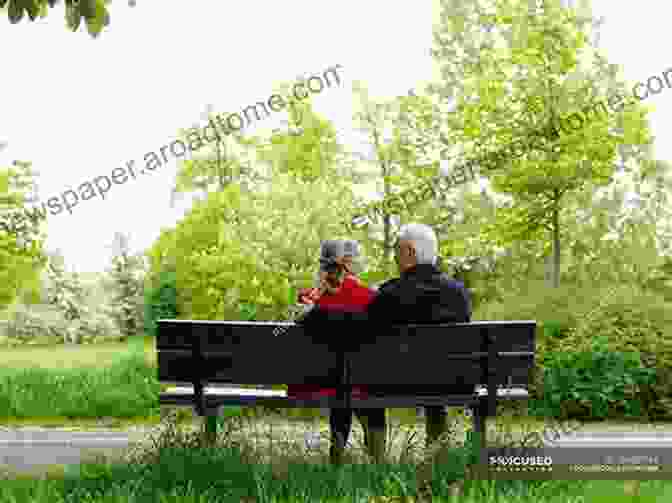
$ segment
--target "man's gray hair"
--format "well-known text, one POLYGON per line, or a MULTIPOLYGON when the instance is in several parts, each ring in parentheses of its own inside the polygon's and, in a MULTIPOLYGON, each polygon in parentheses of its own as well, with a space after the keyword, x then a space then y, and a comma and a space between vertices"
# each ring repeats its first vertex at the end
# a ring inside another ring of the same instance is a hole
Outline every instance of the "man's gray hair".
POLYGON ((437 260, 438 252, 438 240, 435 233, 431 227, 423 224, 413 223, 402 226, 400 230, 398 240, 405 240, 413 243, 415 249, 418 264, 430 264, 435 265, 437 260))

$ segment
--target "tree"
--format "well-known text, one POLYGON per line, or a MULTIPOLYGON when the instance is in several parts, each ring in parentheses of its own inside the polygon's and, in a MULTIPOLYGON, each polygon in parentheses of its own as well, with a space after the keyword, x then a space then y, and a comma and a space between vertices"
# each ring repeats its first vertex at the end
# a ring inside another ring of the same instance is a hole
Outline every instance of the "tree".
POLYGON ((48 304, 56 305, 60 307, 68 321, 73 321, 82 318, 85 292, 77 273, 67 271, 64 257, 60 249, 49 253, 48 272, 49 284, 46 290, 46 300, 48 304))
POLYGON ((449 120, 453 139, 467 151, 503 151, 500 146, 515 143, 520 149, 515 156, 498 154, 488 171, 495 190, 513 196, 513 200, 498 211, 497 219, 485 231, 490 238, 503 245, 513 241, 542 239, 544 232, 550 232, 553 254, 553 285, 558 287, 560 275, 560 227, 565 215, 569 216, 562 204, 569 194, 609 184, 614 173, 618 146, 625 144, 642 146, 629 153, 639 157, 651 141, 643 110, 632 102, 624 111, 622 98, 614 108, 611 95, 625 96, 625 86, 601 57, 593 57, 589 68, 580 67, 580 56, 588 55, 585 31, 572 11, 564 9, 554 0, 544 1, 535 12, 522 2, 509 0, 458 2, 442 0, 442 23, 436 30, 434 56, 447 80, 429 89, 440 97, 453 97, 457 88, 456 107, 449 120), (615 112, 601 116, 596 113, 578 129, 569 132, 565 126, 570 120, 580 118, 576 110, 595 112, 604 99, 615 112))
MULTIPOLYGON (((95 38, 100 34, 103 28, 108 26, 110 22, 110 15, 106 7, 112 0, 65 0, 65 18, 67 28, 74 32, 78 30, 83 18, 90 35, 95 38)), ((57 0, 0 0, 0 9, 6 9, 9 22, 15 25, 26 18, 33 22, 39 18, 45 18, 52 9, 61 2, 57 0)))
MULTIPOLYGON (((273 174, 288 174, 298 180, 306 182, 312 182, 335 170, 342 148, 338 141, 337 132, 329 121, 319 116, 314 110, 310 98, 304 101, 295 103, 288 109, 287 129, 283 131, 276 130, 267 141, 256 141, 258 159, 262 162, 269 163, 273 174)), ((284 83, 277 86, 277 93, 286 96, 285 102, 290 102, 294 98, 289 97, 289 84, 284 83)))
POLYGON ((143 325, 143 296, 144 264, 143 257, 138 254, 131 254, 129 244, 129 235, 119 232, 115 232, 114 239, 112 244, 113 252, 111 267, 107 270, 112 288, 112 298, 115 311, 113 316, 120 329, 122 337, 135 336, 143 325))
MULTIPOLYGON (((377 213, 382 221, 382 237, 380 245, 383 257, 382 266, 386 273, 391 273, 393 245, 394 225, 400 224, 403 217, 408 214, 407 209, 401 206, 393 207, 386 203, 393 194, 400 192, 403 187, 416 184, 424 174, 423 167, 418 165, 417 152, 406 145, 402 125, 404 114, 409 112, 409 98, 401 97, 383 101, 378 101, 371 98, 367 89, 363 83, 356 81, 353 85, 355 101, 355 111, 353 119, 365 145, 371 150, 370 158, 358 159, 362 165, 367 166, 363 179, 367 181, 374 180, 381 183, 376 186, 383 199, 383 204, 374 203, 375 210, 371 213, 377 213)), ((368 229, 369 233, 378 229, 375 225, 368 229)))
POLYGON ((42 299, 45 304, 57 307, 67 322, 66 342, 76 344, 84 342, 100 342, 104 340, 119 340, 118 330, 111 315, 115 311, 111 306, 99 303, 90 286, 85 285, 77 272, 68 270, 64 256, 59 249, 48 252, 48 265, 43 278, 43 295, 42 299))
POLYGON ((156 287, 150 287, 145 290, 144 313, 144 325, 145 333, 153 337, 157 335, 157 320, 162 319, 177 319, 179 315, 177 283, 176 273, 173 271, 165 270, 158 273, 158 279, 156 287))
MULTIPOLYGON (((316 259, 320 241, 337 236, 342 232, 340 218, 352 204, 353 198, 349 185, 335 176, 304 184, 287 174, 274 176, 273 184, 257 192, 245 192, 233 183, 222 191, 210 193, 204 201, 196 201, 187 215, 172 229, 165 231, 150 252, 154 277, 160 276, 160 268, 171 268, 175 273, 180 314, 191 319, 240 319, 242 306, 255 305, 257 320, 285 319, 288 307, 297 301, 293 288, 299 282, 312 283, 316 268, 316 259)), ((159 286, 155 279, 152 286, 159 286)))
POLYGON ((40 272, 46 264, 46 257, 44 253, 44 231, 40 228, 45 217, 24 212, 24 206, 34 182, 34 176, 29 163, 17 163, 13 168, 0 169, 0 310, 6 308, 20 295, 25 295, 29 298, 34 298, 39 290, 40 272))
POLYGON ((248 155, 256 144, 253 139, 247 139, 242 131, 234 131, 223 135, 219 127, 219 121, 215 122, 215 115, 223 116, 229 114, 215 114, 212 106, 208 105, 204 118, 208 121, 205 128, 200 128, 196 125, 189 129, 180 131, 178 136, 190 146, 190 158, 178 162, 178 171, 171 198, 171 206, 182 194, 196 193, 203 197, 209 192, 222 190, 232 183, 240 183, 244 188, 249 188, 248 184, 260 178, 254 171, 248 155))

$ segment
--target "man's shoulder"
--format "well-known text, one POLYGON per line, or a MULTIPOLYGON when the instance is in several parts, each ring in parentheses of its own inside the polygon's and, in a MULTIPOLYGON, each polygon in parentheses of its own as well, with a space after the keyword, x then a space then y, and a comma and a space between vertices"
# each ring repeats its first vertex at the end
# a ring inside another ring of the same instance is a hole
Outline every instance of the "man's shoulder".
POLYGON ((464 282, 452 278, 445 273, 441 273, 440 278, 441 283, 447 287, 452 289, 461 290, 465 290, 464 282))
POLYGON ((400 282, 400 278, 393 278, 379 285, 378 289, 379 293, 383 293, 385 291, 389 291, 398 287, 400 282))

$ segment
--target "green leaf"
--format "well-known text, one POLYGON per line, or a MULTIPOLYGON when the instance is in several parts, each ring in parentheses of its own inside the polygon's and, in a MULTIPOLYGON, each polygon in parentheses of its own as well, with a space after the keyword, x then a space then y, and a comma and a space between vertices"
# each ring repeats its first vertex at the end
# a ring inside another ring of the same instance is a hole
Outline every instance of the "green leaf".
POLYGON ((78 7, 73 7, 67 4, 66 9, 66 25, 71 31, 76 32, 80 26, 81 20, 81 14, 78 7))
POLYGON ((98 36, 102 31, 105 25, 105 17, 100 18, 96 17, 94 18, 85 18, 88 33, 94 38, 98 36))
POLYGON ((23 17, 23 13, 24 7, 20 4, 20 0, 10 0, 11 2, 8 9, 8 16, 11 24, 17 24, 23 17))
POLYGON ((40 16, 41 8, 44 4, 41 3, 36 0, 29 0, 26 4, 26 10, 31 21, 35 21, 36 18, 40 16))
POLYGON ((49 8, 48 4, 44 3, 39 3, 39 17, 42 18, 46 18, 49 12, 49 8))
POLYGON ((96 17, 97 13, 97 0, 79 0, 79 10, 81 14, 87 21, 96 17))

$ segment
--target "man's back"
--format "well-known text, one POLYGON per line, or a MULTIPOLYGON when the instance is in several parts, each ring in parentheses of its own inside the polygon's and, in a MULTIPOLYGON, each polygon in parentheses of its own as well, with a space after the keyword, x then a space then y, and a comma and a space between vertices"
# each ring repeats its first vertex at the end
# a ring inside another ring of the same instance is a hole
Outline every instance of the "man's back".
MULTIPOLYGON (((376 297, 367 308, 368 320, 376 325, 371 329, 379 334, 385 330, 385 325, 396 324, 419 324, 464 323, 471 321, 471 306, 469 293, 462 283, 452 280, 432 265, 419 265, 402 274, 400 278, 393 279, 382 285, 376 297)), ((378 386, 369 388, 371 392, 403 392, 399 387, 378 386)), ((433 394, 445 392, 445 387, 423 386, 422 393, 433 394)), ((473 391, 473 386, 457 384, 451 388, 469 393, 473 391)), ((422 392, 414 386, 414 393, 422 392)))
POLYGON ((433 266, 422 264, 406 272, 400 277, 384 283, 380 288, 378 294, 368 307, 367 312, 371 321, 384 324, 416 324, 469 322, 471 318, 471 304, 468 292, 462 283, 452 280, 438 269, 433 266))

